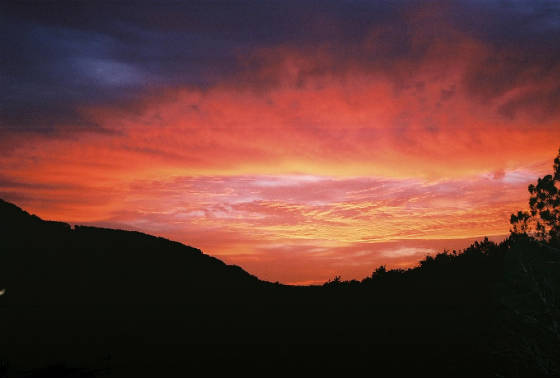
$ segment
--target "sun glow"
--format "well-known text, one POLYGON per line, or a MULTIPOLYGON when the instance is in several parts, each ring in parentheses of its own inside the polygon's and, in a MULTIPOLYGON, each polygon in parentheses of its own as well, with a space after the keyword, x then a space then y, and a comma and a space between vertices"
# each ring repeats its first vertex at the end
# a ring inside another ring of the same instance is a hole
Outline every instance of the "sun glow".
MULTIPOLYGON (((100 38, 88 55, 67 57, 74 65, 76 82, 63 83, 76 98, 60 98, 51 108, 61 110, 40 118, 43 107, 16 122, 6 116, 0 134, 0 195, 44 218, 141 230, 185 242, 244 267, 261 278, 289 282, 324 280, 338 273, 347 278, 362 278, 378 264, 413 265, 422 255, 447 246, 462 246, 474 237, 507 235, 509 214, 526 206, 526 186, 550 168, 550 158, 557 151, 560 135, 557 88, 560 72, 557 60, 547 58, 550 46, 511 46, 450 23, 447 7, 427 5, 399 13, 398 20, 407 28, 395 28, 393 22, 358 26, 361 31, 348 41, 324 38, 252 43, 239 47, 235 55, 217 58, 202 84, 184 72, 172 77, 141 60, 142 45, 132 60, 108 56, 114 45, 100 38), (77 96, 83 87, 91 89, 92 99, 77 96), (99 92, 108 99, 96 99, 99 92)), ((67 46, 86 46, 80 34, 50 34, 46 28, 44 38, 66 54, 79 54, 67 46)), ((192 58, 180 63, 192 65, 192 58)))

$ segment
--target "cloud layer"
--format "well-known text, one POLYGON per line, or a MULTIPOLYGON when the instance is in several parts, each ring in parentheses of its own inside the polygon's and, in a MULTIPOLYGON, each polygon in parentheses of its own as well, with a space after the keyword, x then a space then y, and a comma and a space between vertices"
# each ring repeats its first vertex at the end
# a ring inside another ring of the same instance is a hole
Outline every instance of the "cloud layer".
POLYGON ((546 2, 516 3, 506 7, 493 2, 381 2, 297 2, 173 3, 103 4, 93 7, 87 3, 14 3, 2 5, 2 33, 16 37, 0 42, 8 58, 0 62, 0 104, 0 195, 48 218, 132 228, 175 238, 202 248, 267 279, 296 282, 323 280, 337 273, 349 278, 361 278, 377 264, 407 265, 440 247, 464 245, 467 238, 508 233, 507 216, 525 205, 527 185, 547 171, 560 142, 560 24, 559 4, 546 2))

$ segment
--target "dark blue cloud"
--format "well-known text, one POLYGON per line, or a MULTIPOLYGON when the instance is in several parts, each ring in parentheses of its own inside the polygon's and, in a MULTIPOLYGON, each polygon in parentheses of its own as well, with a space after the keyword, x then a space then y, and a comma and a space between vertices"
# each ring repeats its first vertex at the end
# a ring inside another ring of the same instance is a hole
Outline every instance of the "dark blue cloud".
MULTIPOLYGON (((485 67, 474 67, 469 77, 473 94, 482 98, 502 93, 509 88, 511 75, 518 75, 528 67, 537 72, 555 69, 559 59, 558 41, 560 26, 559 4, 555 2, 512 2, 488 1, 451 3, 447 2, 395 1, 230 1, 44 2, 5 2, 0 7, 0 23, 2 59, 0 63, 0 128, 5 130, 52 132, 54 125, 92 130, 98 127, 76 110, 79 105, 126 102, 146 92, 162 86, 185 85, 204 87, 226 78, 235 77, 240 69, 238 58, 258 47, 288 44, 305 49, 328 44, 332 49, 369 64, 370 60, 417 59, 422 52, 410 48, 411 35, 405 17, 419 8, 439 9, 455 28, 504 50, 517 52, 497 57, 498 62, 486 62, 496 67, 505 66, 507 71, 502 75, 485 67), (365 54, 360 48, 362 40, 375 28, 382 30, 383 43, 375 56, 365 54)), ((434 25, 434 39, 441 31, 434 25)))

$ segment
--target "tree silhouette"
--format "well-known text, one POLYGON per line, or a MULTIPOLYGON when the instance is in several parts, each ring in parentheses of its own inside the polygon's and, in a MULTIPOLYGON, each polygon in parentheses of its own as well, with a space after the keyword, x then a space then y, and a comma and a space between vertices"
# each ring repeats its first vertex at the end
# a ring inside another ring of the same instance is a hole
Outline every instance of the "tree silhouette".
POLYGON ((530 208, 529 212, 520 211, 516 214, 512 214, 510 220, 513 234, 528 234, 540 240, 558 241, 560 238, 560 149, 557 156, 554 160, 553 174, 539 178, 536 185, 529 185, 528 190, 531 195, 529 202, 530 208))

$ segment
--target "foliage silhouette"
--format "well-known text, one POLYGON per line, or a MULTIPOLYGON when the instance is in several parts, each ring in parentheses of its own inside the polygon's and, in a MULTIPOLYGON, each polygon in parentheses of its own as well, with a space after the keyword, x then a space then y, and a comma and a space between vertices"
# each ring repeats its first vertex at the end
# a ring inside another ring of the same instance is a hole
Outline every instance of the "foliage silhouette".
POLYGON ((520 211, 516 214, 511 215, 512 232, 519 234, 530 234, 541 240, 548 240, 558 244, 560 237, 560 149, 557 157, 554 159, 553 174, 539 178, 536 185, 530 184, 528 189, 531 196, 529 202, 530 208, 530 212, 520 211))

